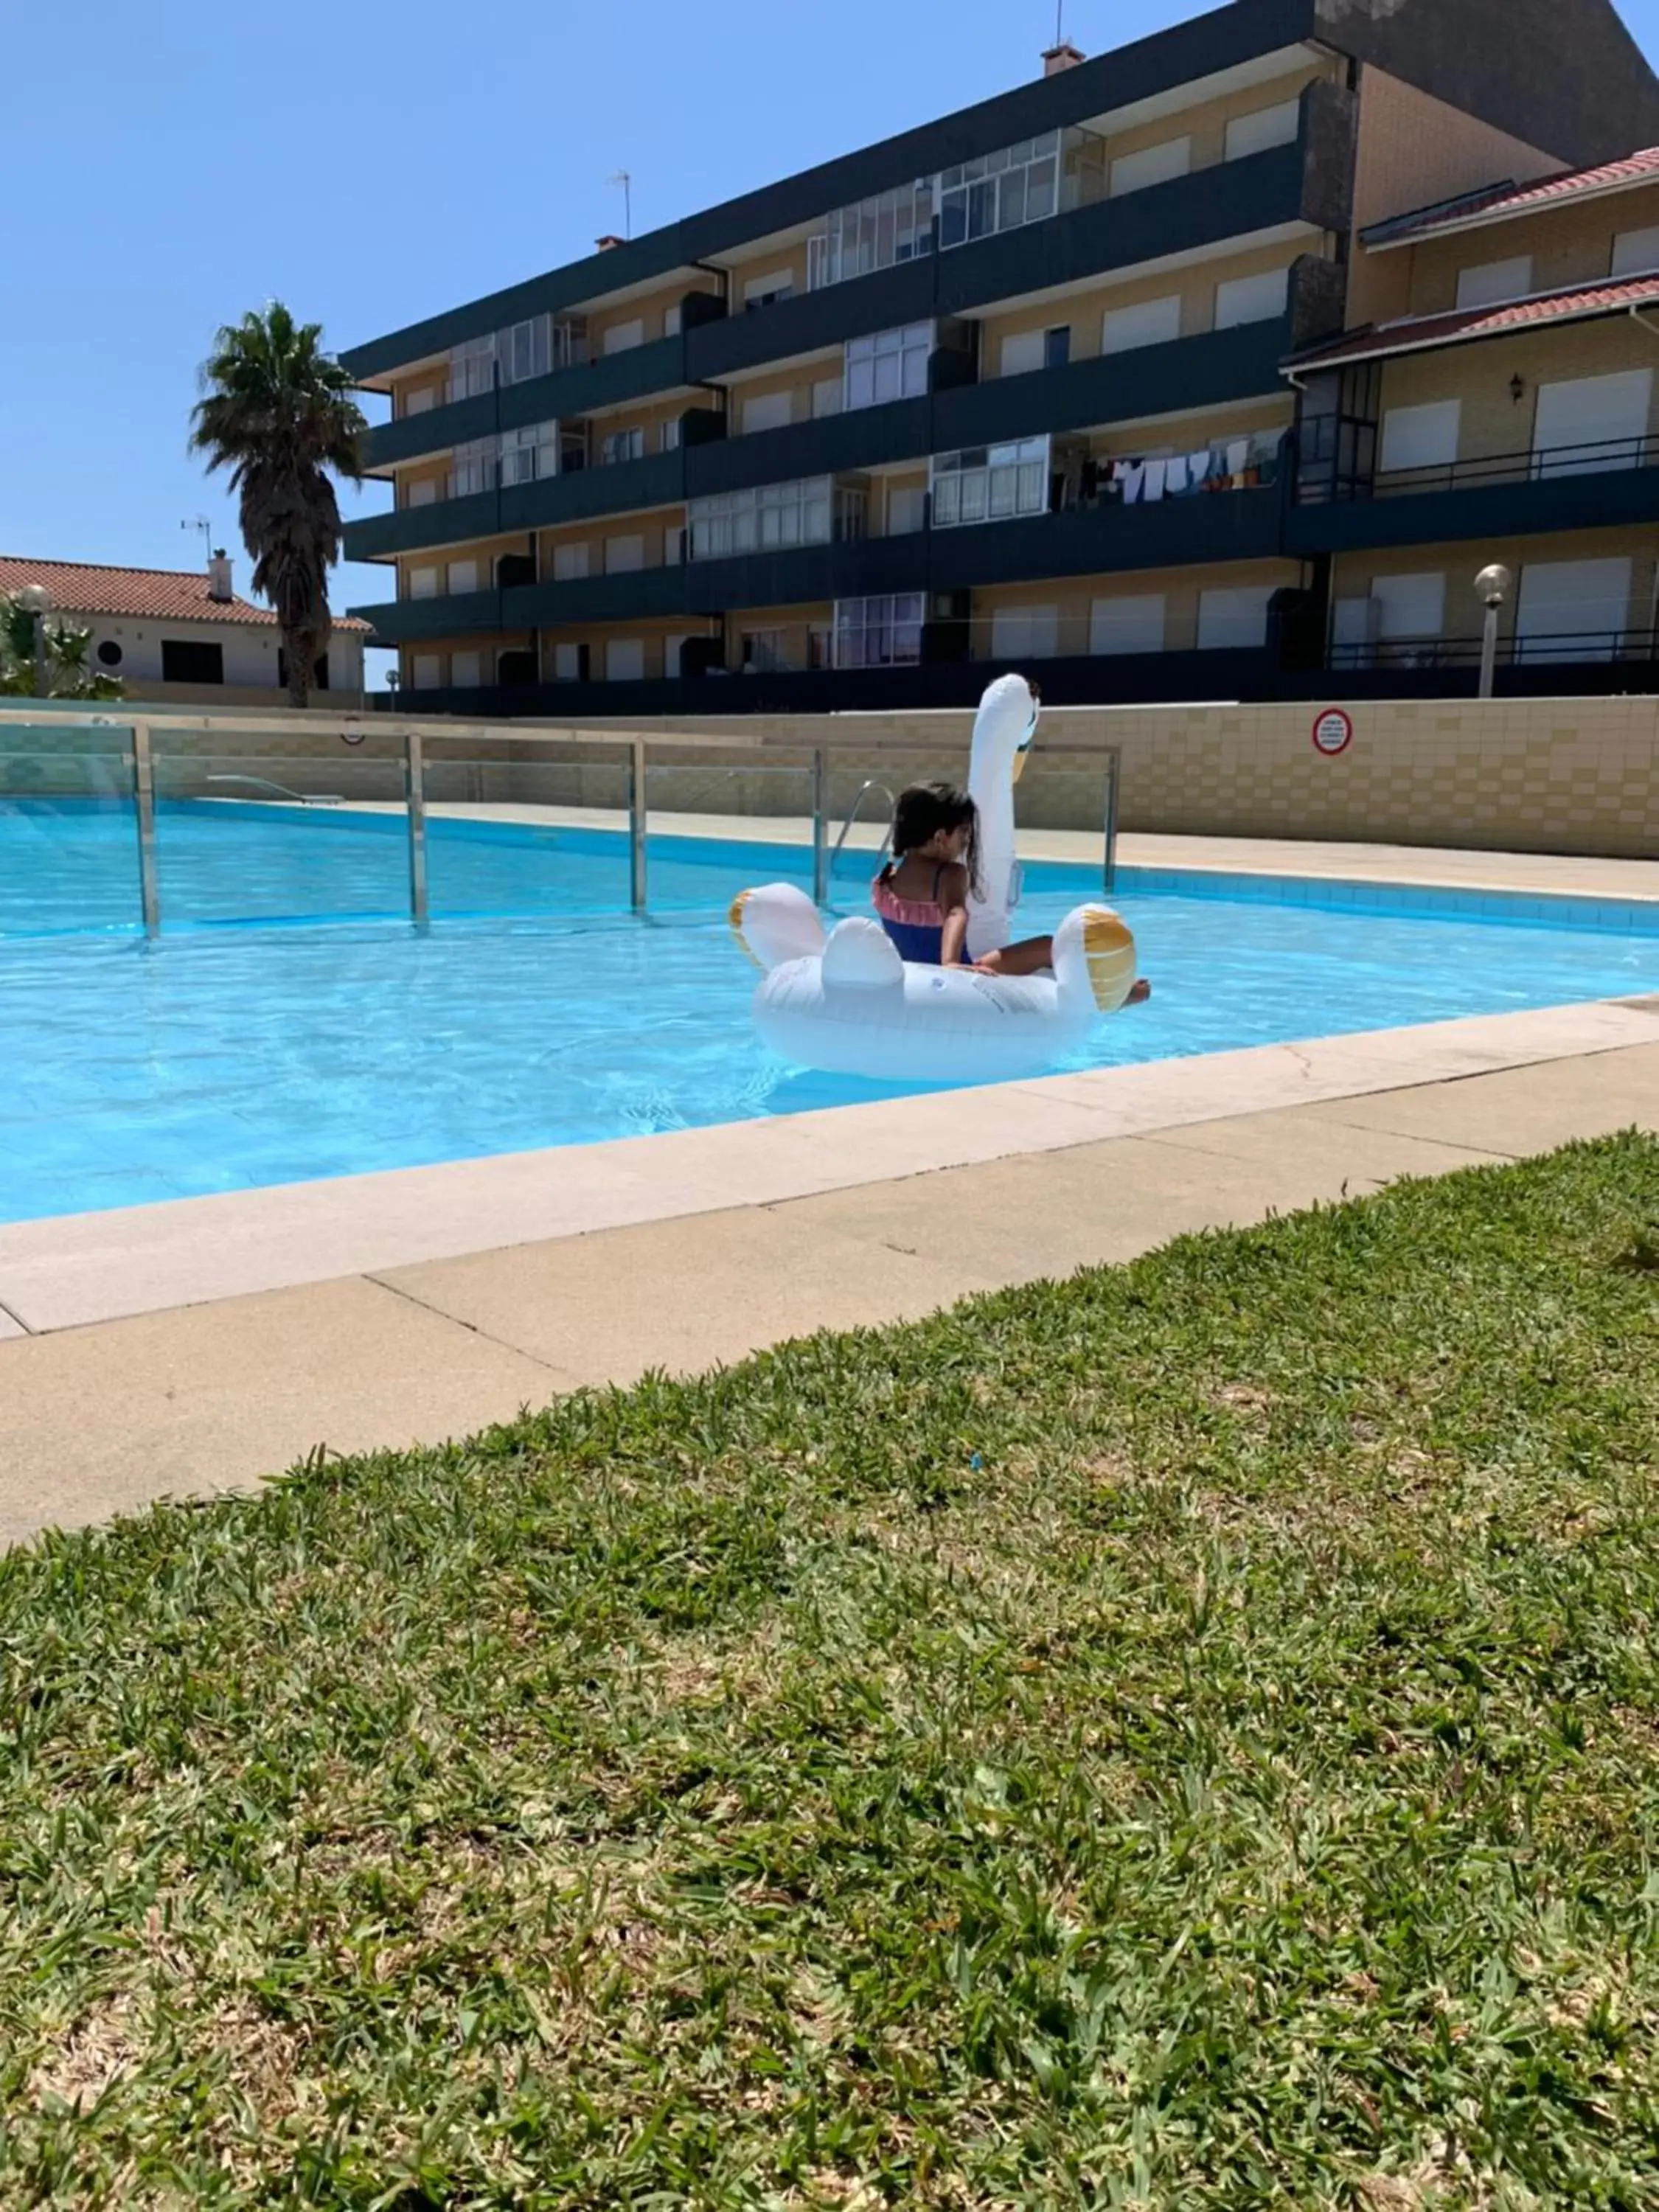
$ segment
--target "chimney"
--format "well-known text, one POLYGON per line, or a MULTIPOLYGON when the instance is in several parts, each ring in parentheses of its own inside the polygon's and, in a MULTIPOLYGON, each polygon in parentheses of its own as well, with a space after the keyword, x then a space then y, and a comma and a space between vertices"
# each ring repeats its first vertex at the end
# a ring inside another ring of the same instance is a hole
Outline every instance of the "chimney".
POLYGON ((232 581, 232 564, 222 549, 215 549, 207 564, 209 599, 217 603, 230 603, 234 598, 232 581))
POLYGON ((1063 41, 1043 52, 1044 77, 1051 77, 1081 64, 1087 57, 1070 41, 1063 41))
POLYGON ((612 250, 619 246, 623 241, 614 234, 606 234, 596 240, 596 246, 599 251, 603 252, 612 250))

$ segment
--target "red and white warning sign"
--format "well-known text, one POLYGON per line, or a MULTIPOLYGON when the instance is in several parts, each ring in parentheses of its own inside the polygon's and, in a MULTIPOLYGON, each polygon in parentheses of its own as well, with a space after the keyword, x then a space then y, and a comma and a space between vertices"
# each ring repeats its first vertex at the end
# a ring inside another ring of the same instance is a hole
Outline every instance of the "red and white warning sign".
POLYGON ((1312 741, 1317 751, 1328 757, 1334 757, 1346 751, 1352 743, 1354 736, 1354 726, 1351 715, 1342 708, 1332 708, 1322 711, 1316 719, 1312 729, 1312 741))

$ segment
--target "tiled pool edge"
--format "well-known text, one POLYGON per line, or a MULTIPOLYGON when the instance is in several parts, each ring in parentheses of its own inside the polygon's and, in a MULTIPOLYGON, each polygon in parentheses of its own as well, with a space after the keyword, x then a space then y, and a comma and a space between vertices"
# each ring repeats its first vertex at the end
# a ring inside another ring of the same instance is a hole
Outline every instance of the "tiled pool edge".
POLYGON ((781 1201, 1318 1101, 1356 1097, 1659 1042, 1659 1000, 1604 1000, 1276 1045, 741 1123, 16 1224, 0 1229, 0 1310, 33 1334, 617 1228, 781 1201))

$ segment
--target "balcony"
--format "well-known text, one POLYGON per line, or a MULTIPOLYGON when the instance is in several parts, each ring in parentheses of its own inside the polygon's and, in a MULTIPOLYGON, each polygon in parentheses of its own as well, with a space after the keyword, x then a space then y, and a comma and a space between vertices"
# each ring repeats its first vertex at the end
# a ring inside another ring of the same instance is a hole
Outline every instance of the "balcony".
POLYGON ((1114 198, 1099 199, 991 236, 940 251, 936 226, 933 248, 913 258, 687 333, 687 372, 692 380, 714 382, 776 360, 838 347, 850 336, 967 312, 1048 288, 1063 286, 1298 222, 1322 230, 1346 228, 1353 124, 1352 100, 1338 88, 1319 83, 1309 88, 1297 141, 1114 198))
POLYGON ((499 433, 556 419, 570 419, 635 399, 671 392, 690 382, 686 370, 687 334, 680 333, 443 404, 372 428, 366 444, 367 468, 372 473, 499 433))
POLYGON ((1501 540, 1548 532, 1649 523, 1659 518, 1659 438, 1641 436, 1547 450, 1530 449, 1441 465, 1377 473, 1350 497, 1310 495, 1310 472, 1305 463, 1299 472, 1298 495, 1286 515, 1286 550, 1298 556, 1473 539, 1501 540))
POLYGON ((470 544, 599 517, 682 504, 686 495, 686 451, 684 447, 630 461, 596 466, 398 510, 347 524, 344 532, 345 557, 353 560, 377 560, 431 548, 470 544))

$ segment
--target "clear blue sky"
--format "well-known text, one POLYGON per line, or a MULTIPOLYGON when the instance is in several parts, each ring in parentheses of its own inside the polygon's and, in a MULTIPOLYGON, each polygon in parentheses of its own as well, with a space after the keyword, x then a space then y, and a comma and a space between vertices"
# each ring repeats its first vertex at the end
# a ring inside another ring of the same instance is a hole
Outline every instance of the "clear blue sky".
MULTIPOLYGON (((8 249, 0 317, 0 551, 155 566, 193 566, 200 543, 179 520, 203 513, 248 578, 232 503, 185 451, 197 371, 218 323, 278 295, 342 348, 580 256, 623 218, 615 172, 632 171, 635 230, 643 230, 1025 81, 1054 34, 1054 0, 724 0, 699 9, 678 0, 481 0, 464 9, 434 0, 335 0, 304 27, 233 0, 85 0, 67 16, 21 5, 6 29, 8 96, 0 150, 8 249)), ((1094 53, 1198 12, 1192 0, 1066 0, 1066 34, 1094 53)), ((384 569, 342 569, 335 605, 386 596, 384 569)), ((1659 0, 1629 0, 1625 18, 1650 54, 1659 46, 1659 0)), ((370 486, 363 507, 384 506, 386 490, 370 486)))

